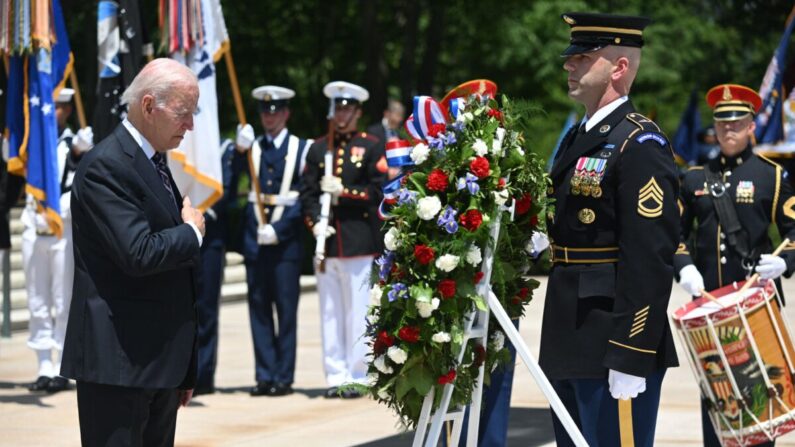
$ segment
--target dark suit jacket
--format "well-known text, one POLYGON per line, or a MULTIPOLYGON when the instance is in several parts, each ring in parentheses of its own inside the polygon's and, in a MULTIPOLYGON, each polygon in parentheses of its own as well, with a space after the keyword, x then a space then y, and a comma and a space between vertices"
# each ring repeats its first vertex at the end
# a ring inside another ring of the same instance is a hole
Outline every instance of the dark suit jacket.
MULTIPOLYGON (((119 126, 83 158, 75 177, 71 200, 75 264, 74 287, 64 349, 61 374, 81 381, 120 386, 147 388, 192 388, 195 382, 196 368, 195 343, 196 329, 195 292, 196 288, 194 266, 198 266, 199 244, 193 228, 184 223, 153 165, 123 125, 119 126)), ((172 179, 172 187, 180 204, 181 198, 172 179)))

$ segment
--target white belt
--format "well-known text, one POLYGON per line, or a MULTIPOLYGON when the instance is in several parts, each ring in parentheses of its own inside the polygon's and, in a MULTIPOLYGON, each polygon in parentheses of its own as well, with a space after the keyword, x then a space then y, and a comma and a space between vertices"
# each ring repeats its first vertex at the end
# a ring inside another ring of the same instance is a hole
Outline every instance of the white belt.
MULTIPOLYGON (((300 194, 296 191, 290 191, 287 195, 265 194, 261 193, 260 196, 264 205, 273 206, 291 206, 297 203, 300 194)), ((257 203, 255 191, 249 192, 248 201, 251 203, 257 203)))

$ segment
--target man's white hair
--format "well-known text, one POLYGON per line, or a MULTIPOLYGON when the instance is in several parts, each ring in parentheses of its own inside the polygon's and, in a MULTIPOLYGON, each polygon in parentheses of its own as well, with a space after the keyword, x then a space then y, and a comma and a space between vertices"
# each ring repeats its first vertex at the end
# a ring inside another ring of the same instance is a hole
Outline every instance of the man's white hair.
POLYGON ((175 91, 175 87, 191 84, 196 85, 198 81, 196 75, 186 66, 170 58, 157 58, 146 64, 136 76, 128 87, 123 93, 121 99, 121 104, 134 104, 140 102, 144 96, 148 94, 153 96, 157 105, 163 106, 175 91))

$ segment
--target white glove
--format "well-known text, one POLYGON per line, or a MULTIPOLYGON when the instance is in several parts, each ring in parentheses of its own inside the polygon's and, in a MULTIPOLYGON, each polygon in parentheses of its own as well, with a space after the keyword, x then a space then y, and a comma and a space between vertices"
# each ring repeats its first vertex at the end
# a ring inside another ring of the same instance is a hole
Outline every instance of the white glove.
POLYGON ((760 260, 756 268, 756 271, 762 279, 774 279, 779 277, 786 271, 787 267, 786 263, 783 258, 770 254, 762 254, 760 260))
POLYGON ((257 243, 260 245, 276 245, 279 241, 273 226, 268 224, 259 226, 257 232, 257 243))
POLYGON ((331 176, 321 176, 320 186, 322 191, 326 192, 331 194, 333 198, 337 198, 342 193, 343 189, 342 181, 339 177, 331 176))
POLYGON ((9 158, 10 144, 8 139, 6 138, 2 138, 2 159, 7 162, 9 158))
POLYGON ((86 127, 78 130, 72 140, 72 147, 81 153, 90 150, 93 146, 93 142, 94 138, 93 131, 91 125, 86 127))
POLYGON ((549 241, 548 236, 544 233, 536 231, 533 231, 531 238, 525 245, 525 250, 530 256, 534 258, 539 256, 544 250, 548 248, 550 244, 549 241))
POLYGON ((46 233, 51 231, 49 224, 45 216, 40 213, 36 213, 34 218, 36 230, 38 232, 46 233))
MULTIPOLYGON (((332 236, 336 233, 336 231, 333 226, 329 225, 326 225, 325 234, 325 238, 328 238, 332 236)), ((321 225, 320 225, 316 223, 312 228, 312 232, 315 238, 317 238, 321 236, 321 225)))
POLYGON ((704 285, 704 281, 702 276, 694 265, 690 264, 682 268, 679 273, 680 278, 679 285, 692 296, 701 296, 704 285))
POLYGON ((646 378, 635 376, 610 369, 608 377, 609 389, 611 394, 614 399, 628 400, 636 397, 641 393, 645 392, 646 388, 646 378))
POLYGON ((242 125, 238 124, 235 144, 240 150, 245 151, 251 149, 255 140, 255 135, 253 127, 249 124, 242 125))

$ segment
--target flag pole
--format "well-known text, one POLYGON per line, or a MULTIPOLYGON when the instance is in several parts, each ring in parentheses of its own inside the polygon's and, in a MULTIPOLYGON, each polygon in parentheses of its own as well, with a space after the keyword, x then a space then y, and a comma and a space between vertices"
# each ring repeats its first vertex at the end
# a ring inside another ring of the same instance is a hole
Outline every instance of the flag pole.
POLYGON ((77 77, 74 66, 70 72, 70 83, 74 91, 74 101, 77 113, 79 125, 80 125, 81 129, 87 127, 87 123, 81 95, 77 77))
MULTIPOLYGON (((247 124, 239 86, 235 68, 231 52, 231 42, 224 52, 224 57, 229 77, 238 119, 241 125, 247 124)), ((255 202, 257 215, 261 224, 267 224, 267 220, 264 214, 264 205, 262 197, 259 179, 256 171, 251 149, 247 151, 249 171, 252 187, 255 193, 255 202)))

